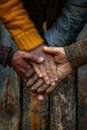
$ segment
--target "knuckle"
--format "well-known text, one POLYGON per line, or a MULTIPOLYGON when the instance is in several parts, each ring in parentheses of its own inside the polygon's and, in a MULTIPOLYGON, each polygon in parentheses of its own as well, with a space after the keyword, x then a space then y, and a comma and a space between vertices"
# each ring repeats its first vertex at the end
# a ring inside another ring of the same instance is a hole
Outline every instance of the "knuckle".
POLYGON ((51 74, 51 71, 48 70, 47 73, 50 77, 51 74))
POLYGON ((47 77, 47 74, 45 73, 42 74, 44 75, 42 76, 47 77))
POLYGON ((35 69, 32 69, 28 71, 26 75, 26 77, 30 77, 35 73, 34 70, 35 69))

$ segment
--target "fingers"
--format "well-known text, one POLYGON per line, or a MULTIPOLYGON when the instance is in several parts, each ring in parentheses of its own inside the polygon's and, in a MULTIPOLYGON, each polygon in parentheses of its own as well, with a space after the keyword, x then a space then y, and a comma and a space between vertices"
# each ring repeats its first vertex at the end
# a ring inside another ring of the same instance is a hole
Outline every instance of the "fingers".
POLYGON ((28 87, 30 87, 38 80, 38 76, 36 74, 27 82, 26 86, 28 87))
POLYGON ((56 47, 43 47, 44 52, 51 54, 55 54, 54 55, 58 54, 58 48, 56 47))
POLYGON ((26 78, 30 78, 33 74, 34 75, 35 72, 34 69, 31 68, 26 74, 26 78))
POLYGON ((50 87, 45 90, 47 91, 45 91, 48 96, 56 87, 55 85, 55 87, 51 86, 50 87))
POLYGON ((46 89, 45 92, 48 96, 52 91, 56 90, 55 89, 58 85, 59 82, 60 84, 60 80, 58 80, 55 86, 51 86, 46 89))
MULTIPOLYGON (((53 59, 49 61, 50 63, 50 65, 52 73, 52 79, 53 77, 55 81, 59 81, 58 80, 57 68, 55 64, 53 59)), ((55 85, 54 84, 54 86, 55 86, 55 85)))
MULTIPOLYGON (((44 65, 42 64, 38 64, 31 62, 34 67, 35 70, 37 74, 40 78, 43 77, 46 83, 49 84, 50 84, 48 76, 44 65)), ((49 63, 46 64, 49 65, 49 63)), ((47 66, 46 65, 46 67, 47 67, 47 66)), ((49 66, 48 67, 49 69, 49 66)))
POLYGON ((33 92, 37 91, 37 90, 40 86, 41 88, 44 83, 44 80, 43 79, 39 79, 31 88, 30 90, 33 92))
POLYGON ((55 64, 54 63, 53 59, 52 58, 50 64, 47 60, 43 63, 45 64, 37 64, 39 65, 35 64, 37 63, 31 62, 34 67, 35 70, 37 74, 40 78, 43 77, 46 84, 50 84, 50 82, 52 86, 55 86, 55 78, 57 81, 57 74, 55 73, 57 73, 55 64), (51 67, 52 65, 52 71, 51 69, 50 65, 51 67), (52 74, 52 72, 53 72, 53 73, 52 74), (54 76, 54 77, 53 78, 53 76, 54 76))
POLYGON ((31 95, 41 101, 43 100, 45 96, 44 95, 44 94, 39 95, 41 94, 31 93, 31 95))
POLYGON ((39 89, 38 87, 37 92, 38 93, 41 94, 39 93, 44 93, 45 91, 49 86, 46 84, 42 85, 39 89))
POLYGON ((31 61, 38 63, 42 63, 44 60, 44 58, 43 57, 39 57, 35 55, 24 52, 24 57, 23 58, 28 61, 30 62, 31 61))
POLYGON ((33 66, 36 72, 36 74, 40 77, 42 77, 42 74, 40 70, 38 65, 36 63, 32 62, 31 63, 33 66))
POLYGON ((47 74, 46 67, 42 64, 40 65, 39 66, 39 67, 43 77, 46 84, 50 84, 50 82, 49 78, 47 74))
MULTIPOLYGON (((50 84, 55 85, 55 83, 53 75, 50 64, 50 62, 46 60, 44 63, 44 65, 46 69, 46 71, 48 78, 46 83, 49 82, 49 84, 52 83, 50 84)), ((51 58, 51 60, 52 60, 52 59, 51 58)))

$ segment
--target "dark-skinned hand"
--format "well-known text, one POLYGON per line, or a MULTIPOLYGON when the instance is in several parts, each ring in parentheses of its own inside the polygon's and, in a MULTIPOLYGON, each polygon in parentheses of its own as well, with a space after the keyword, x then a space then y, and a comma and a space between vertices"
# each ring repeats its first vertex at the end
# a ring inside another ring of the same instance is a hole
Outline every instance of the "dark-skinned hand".
POLYGON ((47 95, 48 95, 57 87, 59 82, 66 78, 73 70, 70 63, 69 62, 65 54, 64 48, 60 47, 56 48, 57 47, 53 48, 55 47, 48 47, 45 49, 44 50, 48 53, 54 54, 54 58, 56 63, 57 69, 58 79, 59 79, 54 87, 46 84, 44 83, 43 79, 39 79, 37 75, 36 77, 38 78, 34 79, 33 78, 32 76, 31 80, 33 80, 32 86, 29 82, 31 81, 29 81, 27 82, 27 86, 31 88, 29 89, 33 92, 32 93, 36 94, 34 96, 41 94, 40 95, 42 94, 42 96, 47 95))
POLYGON ((58 79, 57 73, 56 69, 57 71, 56 66, 54 60, 51 54, 46 54, 43 50, 44 45, 42 45, 32 51, 30 53, 34 55, 39 56, 44 58, 44 62, 40 63, 42 64, 37 64, 33 62, 32 63, 36 72, 39 77, 43 77, 45 81, 46 84, 52 84, 50 85, 55 86, 55 83, 58 79))
POLYGON ((16 51, 13 56, 11 63, 11 65, 13 68, 17 73, 24 81, 26 83, 27 82, 27 78, 25 76, 27 72, 28 72, 31 77, 32 73, 34 73, 34 71, 33 67, 30 66, 30 61, 32 61, 36 63, 40 63, 44 60, 43 59, 33 55, 34 54, 29 54, 28 52, 18 51, 16 51))

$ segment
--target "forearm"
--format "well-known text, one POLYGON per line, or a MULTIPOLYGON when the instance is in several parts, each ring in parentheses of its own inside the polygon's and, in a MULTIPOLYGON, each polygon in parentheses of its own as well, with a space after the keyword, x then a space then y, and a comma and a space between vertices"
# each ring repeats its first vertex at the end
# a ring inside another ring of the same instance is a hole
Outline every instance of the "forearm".
POLYGON ((71 64, 74 70, 75 69, 76 69, 81 66, 87 64, 87 37, 85 38, 84 39, 73 44, 69 46, 64 47, 66 55, 71 64))
POLYGON ((87 16, 86 18, 87 10, 87 1, 85 0, 68 0, 68 1, 65 6, 65 7, 62 12, 62 13, 55 23, 52 29, 48 30, 45 36, 46 40, 48 41, 49 45, 54 46, 63 46, 68 45, 73 43, 71 42, 74 42, 79 33, 82 29, 86 23, 87 21, 87 16))
POLYGON ((4 66, 5 68, 6 65, 10 65, 10 63, 12 59, 14 52, 11 47, 5 47, 2 45, 0 45, 0 64, 4 66))
POLYGON ((42 44, 44 41, 39 34, 35 27, 33 23, 29 18, 29 17, 26 12, 24 8, 23 7, 22 2, 21 4, 20 0, 0 0, 0 17, 2 21, 8 30, 11 34, 13 38, 16 42, 17 45, 20 50, 23 50, 28 51, 33 49, 42 44))

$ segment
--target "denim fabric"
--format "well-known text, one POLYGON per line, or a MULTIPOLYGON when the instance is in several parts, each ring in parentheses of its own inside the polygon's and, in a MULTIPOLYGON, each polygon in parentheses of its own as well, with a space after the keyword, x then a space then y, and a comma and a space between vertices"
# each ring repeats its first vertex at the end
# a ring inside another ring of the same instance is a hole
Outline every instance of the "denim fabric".
POLYGON ((48 30, 46 34, 45 33, 45 38, 50 46, 63 46, 68 45, 75 41, 76 38, 86 23, 87 21, 87 0, 68 0, 68 2, 66 4, 64 9, 63 10, 61 15, 57 20, 54 25, 52 29, 48 30))

